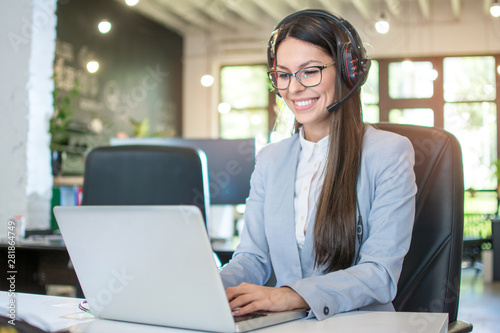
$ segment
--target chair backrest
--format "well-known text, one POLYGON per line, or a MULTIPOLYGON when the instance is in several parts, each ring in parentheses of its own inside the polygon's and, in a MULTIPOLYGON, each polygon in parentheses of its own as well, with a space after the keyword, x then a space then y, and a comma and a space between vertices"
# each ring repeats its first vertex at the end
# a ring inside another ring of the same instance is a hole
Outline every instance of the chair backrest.
POLYGON ((463 206, 464 194, 462 157, 460 144, 454 136, 443 129, 399 124, 379 123, 376 127, 405 136, 411 141, 415 151, 415 169, 417 187, 415 220, 410 249, 404 260, 403 269, 398 285, 398 293, 393 303, 397 311, 416 312, 444 312, 449 314, 449 321, 453 322, 457 319, 460 282, 463 233, 463 206))
POLYGON ((208 176, 205 154, 193 148, 139 145, 122 146, 100 147, 94 149, 88 154, 85 165, 82 205, 151 205, 190 204, 199 207, 207 223, 209 203, 208 176))

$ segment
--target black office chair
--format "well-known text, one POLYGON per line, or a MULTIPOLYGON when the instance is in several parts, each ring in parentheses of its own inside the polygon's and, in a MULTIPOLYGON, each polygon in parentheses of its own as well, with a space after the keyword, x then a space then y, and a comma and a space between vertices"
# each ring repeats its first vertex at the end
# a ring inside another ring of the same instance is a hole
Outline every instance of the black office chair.
POLYGON ((137 145, 119 146, 99 147, 94 149, 88 154, 85 165, 82 205, 156 205, 189 204, 199 206, 206 223, 208 224, 209 195, 208 186, 208 174, 205 154, 193 148, 137 145))
MULTIPOLYGON (((462 251, 464 213, 463 209, 464 191, 462 157, 460 144, 454 136, 443 129, 400 124, 380 123, 376 127, 405 136, 411 141, 415 151, 415 169, 417 187, 415 220, 410 249, 404 260, 403 268, 398 285, 398 292, 393 302, 397 311, 412 312, 443 312, 449 315, 449 332, 472 332, 472 324, 457 320, 459 299, 462 251)), ((425 325, 425 316, 414 319, 421 325, 425 325)))
MULTIPOLYGON (((194 148, 139 145, 125 145, 123 146, 111 146, 94 148, 88 155, 85 164, 82 205, 178 205, 183 204, 194 205, 200 208, 208 228, 208 211, 210 206, 206 157, 204 153, 194 148)), ((78 282, 76 288, 77 297, 85 297, 78 282)))

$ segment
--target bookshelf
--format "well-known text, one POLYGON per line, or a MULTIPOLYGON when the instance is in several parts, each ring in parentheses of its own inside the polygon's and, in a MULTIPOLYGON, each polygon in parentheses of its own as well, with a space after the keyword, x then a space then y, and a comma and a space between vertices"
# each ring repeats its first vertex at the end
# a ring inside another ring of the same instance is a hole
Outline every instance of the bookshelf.
MULTIPOLYGON (((80 205, 81 203, 82 192, 83 182, 83 176, 55 176, 53 180, 51 207, 57 206, 80 205)), ((59 228, 52 212, 51 213, 51 229, 56 230, 59 228)))

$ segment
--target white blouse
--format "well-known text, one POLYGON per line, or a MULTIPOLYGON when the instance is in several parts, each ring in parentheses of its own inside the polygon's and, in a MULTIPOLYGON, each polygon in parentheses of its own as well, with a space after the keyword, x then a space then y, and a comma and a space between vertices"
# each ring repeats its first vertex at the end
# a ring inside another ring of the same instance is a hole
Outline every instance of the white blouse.
POLYGON ((300 129, 300 140, 301 150, 296 174, 294 202, 295 222, 297 245, 302 249, 305 239, 308 222, 313 218, 312 213, 317 202, 321 191, 324 178, 324 170, 328 151, 329 139, 329 135, 316 142, 307 141, 304 137, 304 132, 302 126, 300 129))

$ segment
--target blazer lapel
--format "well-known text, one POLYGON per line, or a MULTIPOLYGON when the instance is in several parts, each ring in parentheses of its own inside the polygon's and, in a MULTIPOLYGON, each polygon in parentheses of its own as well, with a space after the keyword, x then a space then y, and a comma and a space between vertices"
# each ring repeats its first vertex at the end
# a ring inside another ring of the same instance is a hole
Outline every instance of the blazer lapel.
POLYGON ((294 195, 296 169, 298 162, 300 150, 300 144, 297 135, 287 149, 281 149, 278 155, 274 160, 273 174, 270 179, 270 184, 266 195, 269 195, 267 211, 269 218, 266 222, 267 235, 274 238, 269 240, 270 250, 274 269, 276 274, 278 285, 295 281, 302 278, 302 272, 299 251, 297 247, 295 232, 294 195))

